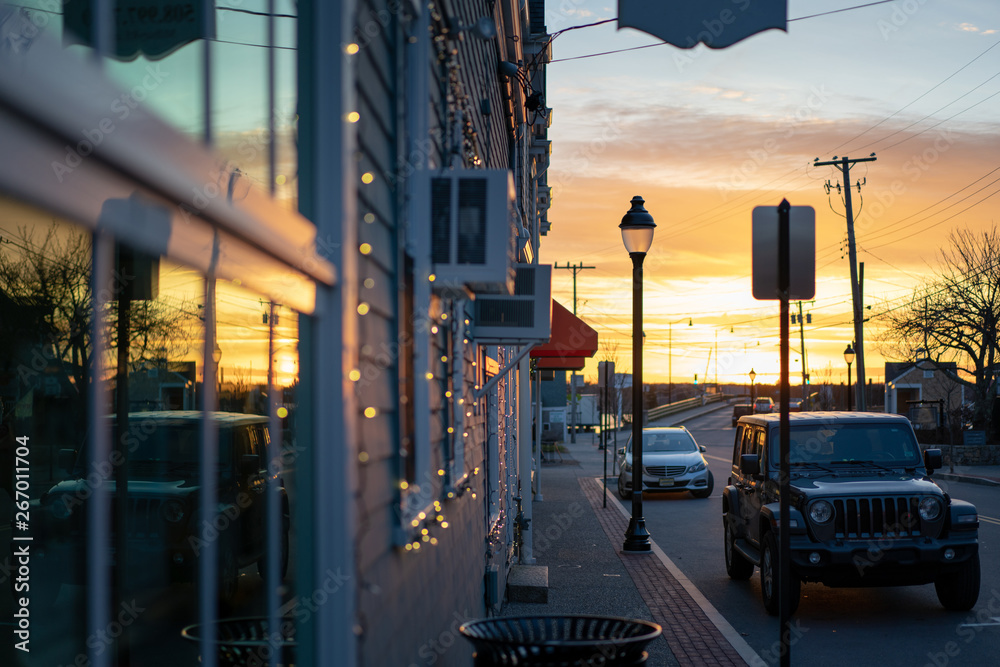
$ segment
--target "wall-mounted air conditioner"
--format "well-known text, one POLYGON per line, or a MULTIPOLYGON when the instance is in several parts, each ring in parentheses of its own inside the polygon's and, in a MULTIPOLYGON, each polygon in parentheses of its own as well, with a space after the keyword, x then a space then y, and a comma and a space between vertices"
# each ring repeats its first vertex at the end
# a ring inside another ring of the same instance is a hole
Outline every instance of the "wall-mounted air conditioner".
POLYGON ((521 226, 516 204, 516 193, 511 172, 506 170, 461 170, 451 172, 429 173, 431 254, 432 269, 434 276, 433 289, 438 292, 463 291, 467 288, 478 294, 485 293, 513 294, 514 285, 514 264, 517 260, 515 241, 521 226))
POLYGON ((533 264, 516 264, 515 269, 515 287, 513 295, 478 295, 474 303, 474 314, 472 335, 475 343, 511 345, 547 342, 551 332, 551 265, 533 264))

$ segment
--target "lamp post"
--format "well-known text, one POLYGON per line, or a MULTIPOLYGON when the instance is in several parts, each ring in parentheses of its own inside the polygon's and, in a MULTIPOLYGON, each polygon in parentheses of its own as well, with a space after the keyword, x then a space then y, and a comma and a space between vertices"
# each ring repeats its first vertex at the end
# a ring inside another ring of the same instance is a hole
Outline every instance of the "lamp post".
POLYGON ((643 320, 642 305, 643 260, 652 243, 655 224, 652 217, 643 206, 644 200, 639 196, 634 196, 631 201, 631 207, 622 219, 620 226, 623 242, 633 264, 633 356, 632 405, 632 512, 623 545, 623 552, 642 553, 651 553, 651 544, 642 513, 642 480, 643 476, 642 455, 642 327, 643 320))
POLYGON ((847 411, 852 411, 851 388, 851 366, 855 358, 855 352, 850 343, 844 351, 844 358, 848 366, 847 383, 847 411))
POLYGON ((754 406, 755 399, 754 394, 754 382, 756 374, 752 367, 749 373, 749 377, 751 382, 750 391, 750 400, 751 406, 754 406))

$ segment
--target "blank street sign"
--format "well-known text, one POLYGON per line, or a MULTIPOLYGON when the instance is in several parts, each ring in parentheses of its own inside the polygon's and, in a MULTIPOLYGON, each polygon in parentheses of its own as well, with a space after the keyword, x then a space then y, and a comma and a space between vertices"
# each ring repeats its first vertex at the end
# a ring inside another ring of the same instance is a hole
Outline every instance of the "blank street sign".
MULTIPOLYGON (((757 206, 752 211, 752 293, 754 298, 760 300, 776 300, 781 298, 779 287, 779 215, 777 206, 757 206)), ((815 296, 815 210, 810 206, 791 206, 789 214, 789 294, 789 301, 810 300, 815 296)))

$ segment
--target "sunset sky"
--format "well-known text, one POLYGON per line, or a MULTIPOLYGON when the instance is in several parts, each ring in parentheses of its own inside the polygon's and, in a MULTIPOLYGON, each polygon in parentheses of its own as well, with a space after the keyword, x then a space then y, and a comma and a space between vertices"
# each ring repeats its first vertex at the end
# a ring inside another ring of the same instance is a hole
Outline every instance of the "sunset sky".
MULTIPOLYGON (((778 302, 752 299, 751 214, 755 206, 776 206, 783 199, 816 209, 816 297, 802 307, 812 320, 803 329, 811 382, 847 380, 843 351, 853 338, 845 208, 835 186, 828 197, 823 184, 844 184, 838 168, 812 166, 815 159, 878 157, 851 170, 851 182, 866 181, 853 191, 858 260, 864 263, 864 304, 871 307, 865 330, 866 375, 876 383, 884 378, 884 362, 906 360, 879 340, 878 314, 910 301, 915 286, 935 275, 953 229, 990 229, 1000 215, 1000 77, 1000 19, 994 3, 985 1, 901 0, 812 17, 817 14, 869 4, 863 0, 788 1, 788 33, 772 29, 724 49, 679 49, 633 29, 617 30, 617 22, 564 32, 553 39, 546 105, 552 107, 550 184, 552 188, 551 228, 540 249, 541 262, 595 266, 577 273, 577 312, 617 351, 618 371, 631 370, 631 264, 617 227, 635 194, 643 197, 658 226, 645 266, 645 380, 665 383, 671 365, 674 382, 709 381, 744 383, 752 366, 762 382, 776 382, 779 369, 778 302), (645 45, 651 48, 585 57, 645 45)), ((546 3, 548 33, 617 17, 614 0, 564 0, 546 3)), ((553 270, 553 296, 572 311, 573 271, 553 270)), ((799 327, 792 326, 791 382, 800 384, 799 327)), ((599 353, 584 372, 588 382, 595 381, 599 353)))

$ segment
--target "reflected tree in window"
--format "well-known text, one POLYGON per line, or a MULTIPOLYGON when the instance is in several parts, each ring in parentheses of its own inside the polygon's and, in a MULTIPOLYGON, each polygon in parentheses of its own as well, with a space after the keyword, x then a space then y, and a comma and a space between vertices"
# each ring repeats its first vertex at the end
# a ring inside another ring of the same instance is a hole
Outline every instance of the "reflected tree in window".
MULTIPOLYGON (((0 244, 0 300, 8 312, 5 321, 21 322, 22 326, 0 332, 5 348, 13 351, 18 358, 5 360, 24 376, 42 371, 53 362, 59 362, 77 387, 86 386, 88 361, 92 348, 90 322, 93 300, 90 290, 91 268, 90 236, 54 222, 46 228, 20 226, 0 244)), ((173 305, 162 299, 133 301, 130 322, 130 364, 134 366, 162 359, 166 349, 174 356, 184 355, 197 338, 193 330, 199 325, 196 305, 183 301, 173 305)), ((128 275, 116 270, 108 286, 114 296, 121 294, 128 275)), ((111 348, 116 340, 115 317, 108 317, 111 348)))

